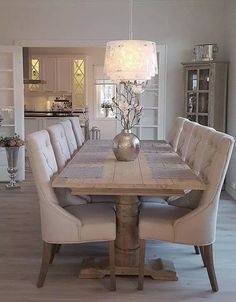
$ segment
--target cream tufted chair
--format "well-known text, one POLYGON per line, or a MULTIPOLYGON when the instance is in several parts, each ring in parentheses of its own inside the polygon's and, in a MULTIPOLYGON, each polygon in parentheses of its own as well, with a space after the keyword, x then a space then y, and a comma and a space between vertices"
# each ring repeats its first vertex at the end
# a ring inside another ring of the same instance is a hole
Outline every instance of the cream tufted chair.
MULTIPOLYGON (((194 171, 196 175, 199 175, 202 162, 204 158, 208 142, 211 137, 211 134, 216 131, 212 128, 204 126, 197 124, 192 131, 192 135, 190 139, 189 145, 186 156, 186 162, 194 171)), ((191 191, 186 191, 186 195, 182 197, 176 198, 172 197, 167 200, 168 204, 175 206, 188 208, 193 209, 197 207, 200 197, 201 192, 197 191, 193 191, 190 195, 189 192, 191 191)))
POLYGON ((50 138, 55 155, 58 167, 59 170, 63 169, 67 162, 70 160, 71 156, 67 141, 66 135, 63 126, 60 124, 56 124, 47 128, 48 133, 49 131, 50 138))
MULTIPOLYGON (((71 157, 67 141, 67 133, 64 129, 62 124, 56 124, 47 128, 48 133, 49 131, 50 138, 55 155, 59 171, 63 169, 71 157)), ((87 196, 89 195, 76 196, 72 196, 69 189, 56 189, 56 193, 61 202, 62 205, 65 205, 65 201, 71 204, 80 204, 90 202, 98 202, 102 203, 106 202, 110 202, 114 203, 114 196, 108 196, 97 195, 87 196)), ((68 120, 69 124, 71 122, 68 120)))
POLYGON ((79 118, 77 117, 71 117, 69 118, 72 124, 72 126, 74 133, 77 144, 77 148, 80 148, 83 144, 85 140, 80 124, 79 118))
POLYGON ((70 155, 73 156, 77 150, 77 144, 71 122, 69 119, 62 121, 61 124, 64 129, 67 141, 68 147, 69 147, 70 155))
MULTIPOLYGON (((177 117, 175 121, 174 128, 173 126, 171 138, 169 142, 175 152, 177 152, 177 148, 180 136, 185 122, 190 123, 186 118, 178 117, 177 117)), ((166 199, 164 197, 154 196, 140 196, 139 198, 141 202, 155 202, 159 203, 164 204, 166 203, 166 199)), ((182 140, 184 143, 184 139, 182 136, 182 140)))
POLYGON ((65 209, 61 207, 55 193, 51 186, 51 180, 53 176, 57 171, 57 166, 49 136, 47 131, 44 130, 30 134, 27 138, 27 148, 32 169, 39 197, 41 220, 41 227, 43 246, 42 264, 37 284, 37 287, 42 287, 45 280, 49 264, 53 261, 54 253, 57 245, 64 244, 71 244, 88 242, 109 241, 109 248, 111 275, 111 289, 115 290, 115 266, 114 243, 116 232, 116 219, 113 207, 102 204, 91 204, 67 206, 65 209))
MULTIPOLYGON (((59 172, 60 171, 65 167, 65 166, 70 159, 71 157, 69 149, 67 142, 66 135, 63 126, 60 124, 56 124, 47 128, 48 134, 49 132, 50 139, 55 156, 59 172)), ((56 188, 55 192, 60 202, 60 205, 64 207, 65 206, 69 204, 71 205, 84 204, 88 202, 92 199, 88 196, 82 195, 84 196, 75 196, 71 195, 71 193, 69 189, 63 189, 56 188)))
POLYGON ((199 199, 198 206, 194 209, 179 208, 168 205, 151 204, 145 205, 141 208, 139 220, 140 254, 139 281, 138 289, 143 289, 143 267, 145 252, 145 240, 161 240, 176 243, 200 246, 201 254, 205 265, 207 269, 211 285, 213 291, 218 291, 218 286, 214 268, 213 257, 213 244, 215 240, 216 224, 219 198, 222 186, 228 166, 234 143, 234 139, 230 136, 216 131, 211 133, 204 154, 200 169, 200 174, 209 187, 199 195, 199 199))
POLYGON ((177 147, 177 153, 181 156, 182 160, 184 160, 185 161, 188 150, 190 139, 192 135, 193 130, 197 123, 186 120, 183 125, 182 131, 181 131, 178 142, 177 147))
POLYGON ((177 149, 179 138, 183 128, 184 123, 189 120, 185 119, 187 118, 177 117, 175 121, 174 126, 172 130, 171 137, 169 141, 170 144, 173 148, 176 153, 177 149))

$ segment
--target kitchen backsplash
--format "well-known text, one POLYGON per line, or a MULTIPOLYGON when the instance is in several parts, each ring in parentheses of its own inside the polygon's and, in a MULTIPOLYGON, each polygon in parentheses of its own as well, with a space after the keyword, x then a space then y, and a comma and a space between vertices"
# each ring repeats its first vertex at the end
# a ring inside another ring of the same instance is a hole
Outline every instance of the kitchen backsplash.
POLYGON ((54 110, 71 110, 72 106, 72 97, 71 95, 67 95, 55 96, 56 95, 48 96, 37 96, 33 95, 35 96, 25 96, 25 110, 36 111, 40 111, 49 110, 47 111, 54 110))

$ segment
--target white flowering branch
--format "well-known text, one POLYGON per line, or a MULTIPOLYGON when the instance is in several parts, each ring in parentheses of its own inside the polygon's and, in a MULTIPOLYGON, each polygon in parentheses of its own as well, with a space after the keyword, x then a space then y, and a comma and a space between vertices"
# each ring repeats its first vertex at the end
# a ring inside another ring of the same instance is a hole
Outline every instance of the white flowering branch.
POLYGON ((112 105, 111 109, 114 113, 116 118, 121 122, 121 125, 124 130, 129 130, 140 123, 140 120, 143 113, 143 108, 144 107, 140 106, 140 103, 138 95, 142 93, 144 91, 144 87, 145 83, 140 84, 128 82, 124 82, 120 84, 122 84, 124 88, 124 92, 120 93, 119 93, 117 88, 116 90, 116 94, 118 97, 118 101, 114 96, 112 99, 112 105))

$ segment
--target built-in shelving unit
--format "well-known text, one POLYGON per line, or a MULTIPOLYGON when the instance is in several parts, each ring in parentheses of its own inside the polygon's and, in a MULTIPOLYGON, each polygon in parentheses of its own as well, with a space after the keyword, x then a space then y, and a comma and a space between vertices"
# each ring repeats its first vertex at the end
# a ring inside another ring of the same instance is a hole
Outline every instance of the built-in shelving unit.
MULTIPOLYGON (((22 48, 17 46, 0 46, 0 112, 3 119, 0 128, 0 136, 11 136, 15 133, 19 134, 24 139, 24 105, 23 82, 23 72, 22 52, 22 48)), ((5 152, 4 148, 0 148, 0 181, 9 181, 9 176, 7 172, 7 161, 5 152)), ((24 148, 21 148, 19 155, 18 167, 18 171, 17 180, 24 180, 24 148)))

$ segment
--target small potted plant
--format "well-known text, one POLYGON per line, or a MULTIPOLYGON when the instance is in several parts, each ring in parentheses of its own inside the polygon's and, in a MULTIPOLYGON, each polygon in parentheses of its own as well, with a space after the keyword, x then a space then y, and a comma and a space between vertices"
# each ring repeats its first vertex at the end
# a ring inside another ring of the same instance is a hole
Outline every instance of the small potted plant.
POLYGON ((16 179, 17 168, 18 156, 19 148, 24 145, 24 141, 21 139, 19 135, 15 134, 14 135, 9 137, 10 136, 3 137, 2 135, 0 138, 0 147, 4 147, 6 151, 7 159, 8 163, 8 167, 7 171, 8 171, 10 178, 10 182, 5 186, 8 188, 16 188, 21 187, 16 182, 15 177, 16 179))
POLYGON ((112 106, 110 102, 104 102, 101 104, 101 108, 103 108, 105 112, 105 117, 108 117, 110 109, 112 108, 112 106))

